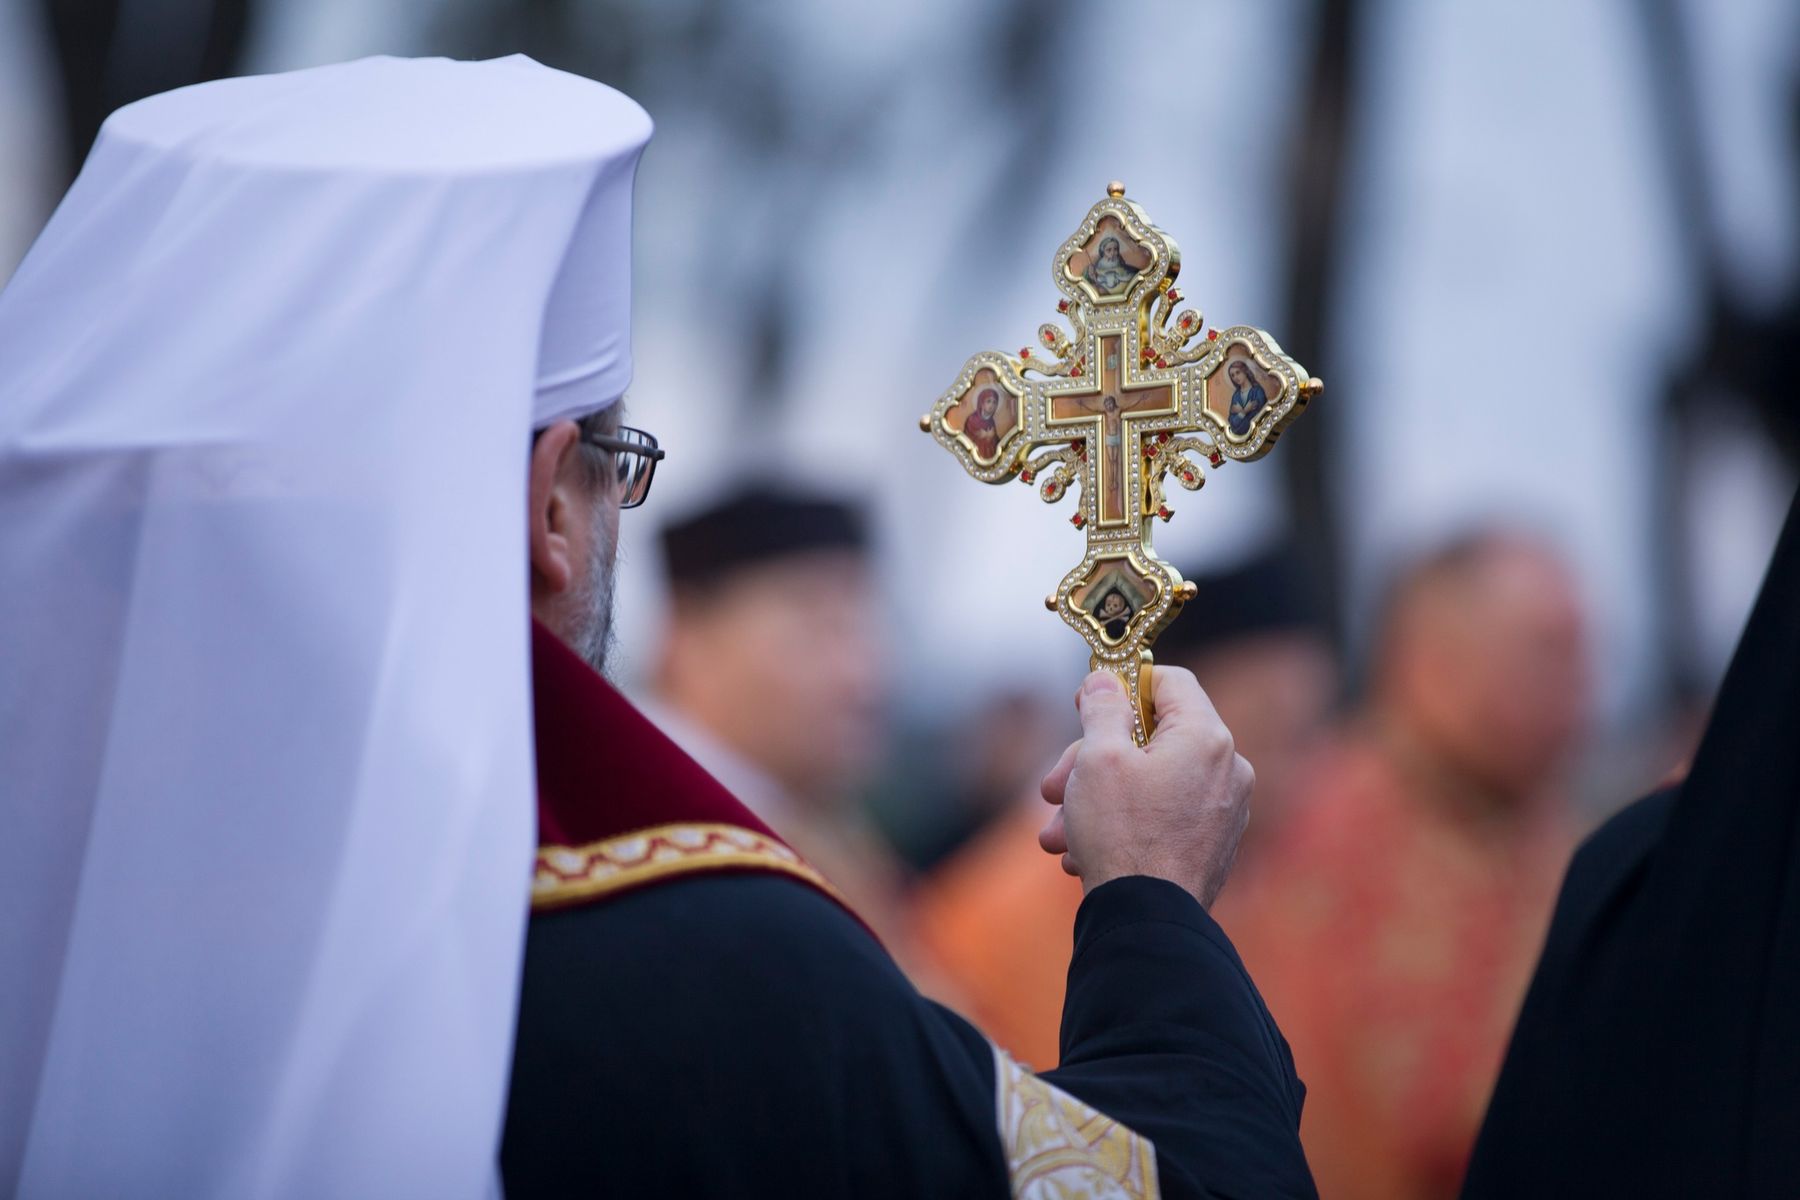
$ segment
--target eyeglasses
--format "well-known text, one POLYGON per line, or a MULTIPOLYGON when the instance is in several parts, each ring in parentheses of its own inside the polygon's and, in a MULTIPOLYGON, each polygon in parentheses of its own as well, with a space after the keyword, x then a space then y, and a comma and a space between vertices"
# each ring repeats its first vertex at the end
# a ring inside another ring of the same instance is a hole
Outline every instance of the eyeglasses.
POLYGON ((632 508, 642 504, 648 495, 656 463, 665 457, 654 436, 633 427, 621 426, 615 435, 581 429, 581 440, 614 455, 621 508, 632 508))

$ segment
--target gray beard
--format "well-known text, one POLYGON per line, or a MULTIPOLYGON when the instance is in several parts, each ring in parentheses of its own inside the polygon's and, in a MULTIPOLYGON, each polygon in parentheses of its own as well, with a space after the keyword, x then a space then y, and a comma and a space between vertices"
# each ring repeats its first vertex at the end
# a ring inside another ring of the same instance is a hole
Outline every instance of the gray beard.
POLYGON ((587 578, 576 598, 581 617, 573 648, 580 657, 597 672, 604 675, 609 654, 614 644, 613 615, 616 547, 607 543, 605 525, 596 517, 594 522, 595 544, 591 549, 587 578))

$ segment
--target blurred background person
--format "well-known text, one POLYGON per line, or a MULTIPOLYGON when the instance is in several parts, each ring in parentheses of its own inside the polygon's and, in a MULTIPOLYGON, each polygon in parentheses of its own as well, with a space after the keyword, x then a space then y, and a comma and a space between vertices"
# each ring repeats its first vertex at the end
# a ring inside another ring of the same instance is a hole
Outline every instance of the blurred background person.
POLYGON ((865 516, 848 500, 755 482, 738 488, 662 529, 669 601, 646 710, 669 735, 825 875, 895 950, 904 943, 904 871, 857 800, 883 749, 890 676, 865 516))
MULTIPOLYGON (((1321 733, 1336 694, 1338 672, 1318 600, 1293 548, 1284 544, 1230 569, 1193 577, 1199 592, 1155 645, 1159 663, 1193 670, 1257 774, 1250 820, 1231 879, 1211 910, 1235 941, 1239 938, 1240 884, 1259 875, 1265 846, 1306 798, 1292 791, 1297 768, 1321 733)), ((992 1037, 1025 1060, 1044 1067, 1056 1063, 1069 927, 1082 890, 1035 841, 1050 814, 1033 781, 1015 795, 1009 813, 936 870, 921 891, 916 913, 919 936, 961 1000, 992 1037)))
POLYGON ((1073 735, 1067 696, 1014 685, 982 694, 969 715, 947 695, 945 708, 951 719, 900 725, 886 763, 867 800, 875 818, 916 877, 926 877, 991 826, 1016 811, 1021 796, 1037 796, 1039 781, 1073 735))
POLYGON ((1561 784, 1590 714, 1589 654, 1580 602, 1566 569, 1547 548, 1518 534, 1483 531, 1461 538, 1403 570, 1383 607, 1366 700, 1292 784, 1302 802, 1261 855, 1240 908, 1241 951, 1295 1054, 1308 1090, 1301 1134, 1323 1195, 1351 1200, 1431 1200, 1455 1197, 1572 841, 1561 784))
POLYGON ((1251 828, 1246 829, 1232 883, 1216 902, 1213 914, 1236 940, 1232 914, 1241 906, 1231 892, 1242 892, 1263 858, 1262 847, 1271 842, 1306 798, 1294 791, 1294 780, 1326 727, 1339 693, 1341 674, 1330 634, 1330 622, 1315 580, 1296 544, 1283 542, 1233 568, 1198 574, 1196 599, 1155 645, 1157 660, 1193 670, 1225 719, 1239 750, 1257 769, 1251 828))

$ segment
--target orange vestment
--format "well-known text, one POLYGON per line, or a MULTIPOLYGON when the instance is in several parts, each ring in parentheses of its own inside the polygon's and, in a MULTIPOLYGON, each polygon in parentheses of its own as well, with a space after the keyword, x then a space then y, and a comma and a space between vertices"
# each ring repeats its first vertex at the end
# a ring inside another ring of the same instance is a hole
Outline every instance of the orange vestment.
POLYGON ((1371 742, 1348 738, 1313 760, 1296 785, 1297 809, 1253 874, 1227 888, 1236 910, 1225 924, 1289 1043, 1307 1092, 1301 1135, 1321 1193, 1336 1200, 1454 1198, 1544 933, 1570 843, 1561 827, 1537 809, 1473 814, 1398 768, 1371 742))

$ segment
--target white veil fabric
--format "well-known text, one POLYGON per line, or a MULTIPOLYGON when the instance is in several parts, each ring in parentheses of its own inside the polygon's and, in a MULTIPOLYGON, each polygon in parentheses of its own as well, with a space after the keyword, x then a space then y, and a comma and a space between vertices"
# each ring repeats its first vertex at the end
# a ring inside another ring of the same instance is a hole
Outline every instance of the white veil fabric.
POLYGON ((383 59, 184 88, 119 110, 0 301, 0 1193, 24 1196, 473 1197, 490 1193, 505 1096, 534 839, 524 500, 530 429, 611 403, 629 379, 630 200, 634 172, 652 125, 634 101, 602 85, 516 58, 477 63, 383 59))

